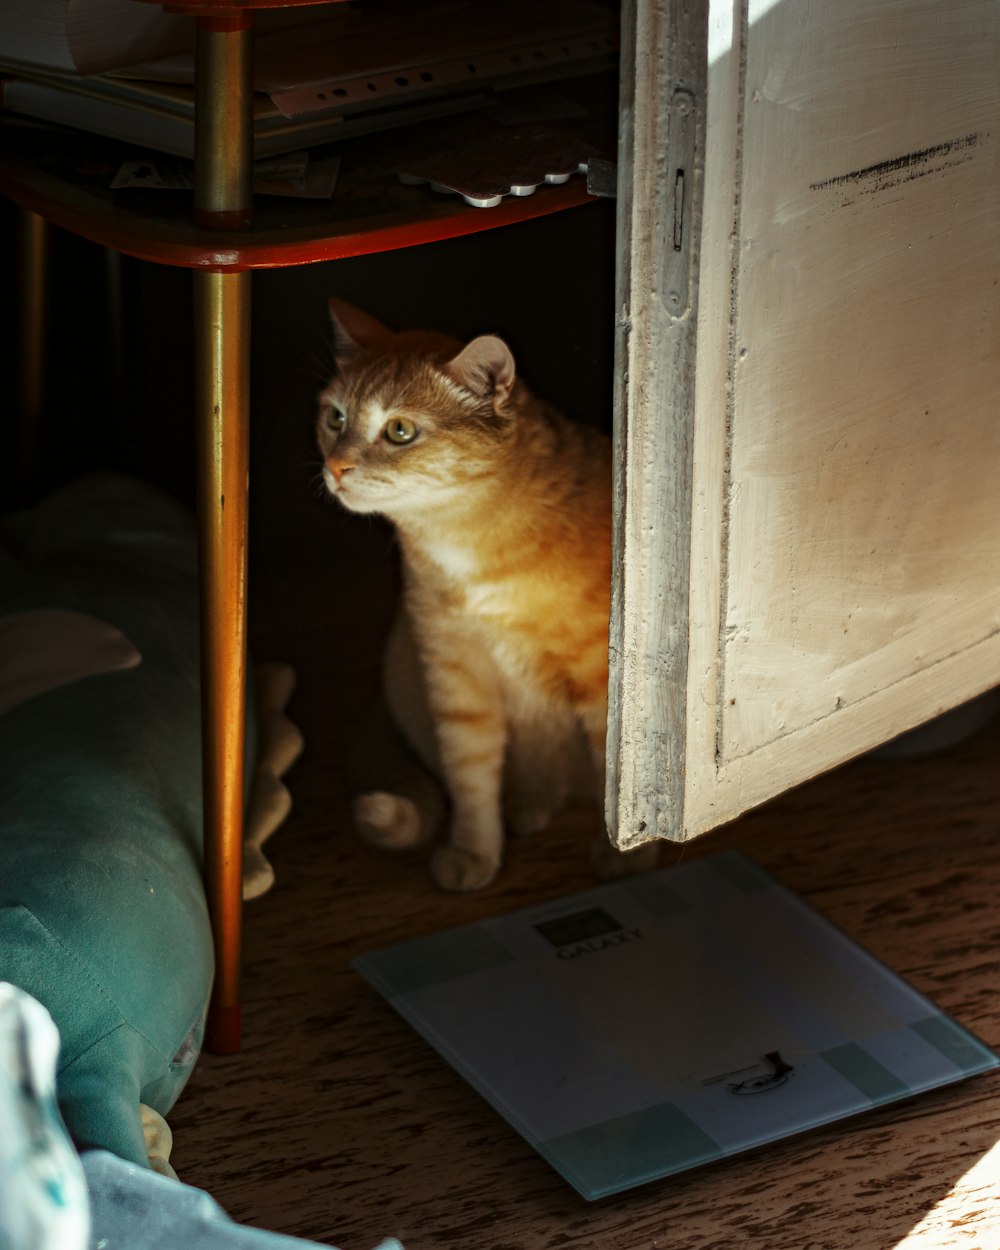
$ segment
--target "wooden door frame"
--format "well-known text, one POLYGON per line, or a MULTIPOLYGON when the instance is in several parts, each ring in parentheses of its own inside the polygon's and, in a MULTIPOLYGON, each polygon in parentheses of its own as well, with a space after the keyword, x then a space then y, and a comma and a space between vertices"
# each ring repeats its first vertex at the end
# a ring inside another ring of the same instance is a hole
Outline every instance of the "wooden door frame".
POLYGON ((622 60, 619 147, 614 429, 615 454, 606 819, 613 841, 624 850, 655 837, 678 837, 683 826, 693 488, 694 414, 700 248, 705 172, 708 1, 624 0, 622 11, 622 60))

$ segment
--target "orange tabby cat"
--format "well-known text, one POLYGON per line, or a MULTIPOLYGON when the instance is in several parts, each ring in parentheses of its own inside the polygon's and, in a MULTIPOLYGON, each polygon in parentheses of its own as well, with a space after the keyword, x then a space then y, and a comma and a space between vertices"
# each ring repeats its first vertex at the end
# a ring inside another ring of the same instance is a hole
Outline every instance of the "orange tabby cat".
MULTIPOLYGON (((387 702, 410 744, 447 791, 451 812, 447 842, 433 854, 432 874, 444 889, 473 890, 490 882, 501 864, 505 825, 518 834, 542 829, 587 771, 592 795, 603 797, 609 613, 611 496, 609 439, 594 430, 574 424, 531 393, 516 374, 513 356, 501 338, 486 335, 464 345, 443 335, 424 332, 392 333, 367 314, 337 299, 331 301, 338 374, 321 395, 318 434, 327 489, 349 511, 382 514, 395 524, 403 554, 404 604, 389 641, 385 667, 387 702)), ((443 808, 424 795, 376 791, 357 798, 354 813, 363 836, 380 846, 405 847, 428 839, 443 808)), ((650 866, 649 850, 622 856, 602 834, 593 853, 603 876, 650 866)))

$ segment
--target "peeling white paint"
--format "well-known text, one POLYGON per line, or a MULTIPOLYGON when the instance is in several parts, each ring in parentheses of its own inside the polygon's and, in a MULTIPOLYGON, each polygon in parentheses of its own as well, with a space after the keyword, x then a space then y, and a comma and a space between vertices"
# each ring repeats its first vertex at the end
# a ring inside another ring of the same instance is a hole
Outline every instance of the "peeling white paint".
MULTIPOLYGON (((648 743, 664 731, 654 718, 675 711, 677 687, 649 688, 671 670, 669 656, 637 666, 624 647, 617 668, 623 686, 640 683, 620 733, 620 786, 660 787, 650 801, 668 837, 689 837, 1000 682, 1000 495, 994 485, 1000 454, 1000 7, 992 0, 711 0, 704 208, 701 229, 690 517, 657 512, 656 527, 689 526, 690 586, 677 592, 651 567, 650 494, 635 494, 677 452, 652 412, 658 345, 634 306, 628 347, 630 475, 623 482, 629 567, 621 613, 625 623, 655 619, 672 592, 689 595, 684 735, 667 753, 684 761, 684 777, 650 778, 648 743)), ((657 275, 641 268, 633 274, 637 290, 658 291, 657 275)), ((633 234, 654 218, 639 202, 633 209, 633 234)), ((637 82, 637 99, 651 99, 658 86, 653 77, 637 82)), ((639 58, 639 75, 656 69, 639 58)))

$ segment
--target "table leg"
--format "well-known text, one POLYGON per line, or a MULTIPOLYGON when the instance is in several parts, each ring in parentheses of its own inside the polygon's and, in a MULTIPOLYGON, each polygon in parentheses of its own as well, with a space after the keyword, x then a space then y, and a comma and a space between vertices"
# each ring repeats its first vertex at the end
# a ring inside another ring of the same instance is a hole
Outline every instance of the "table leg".
MULTIPOLYGON (((245 711, 250 302, 250 272, 196 272, 194 276, 201 566, 204 832, 205 883, 214 941, 215 977, 206 1033, 206 1047, 218 1054, 233 1054, 240 1046, 242 903, 242 843, 244 828, 245 711)), ((196 32, 196 116, 194 218, 199 225, 225 231, 248 226, 252 215, 252 13, 236 11, 198 16, 196 32)))
POLYGON ((205 882, 213 934, 216 970, 205 1045, 217 1054, 234 1053, 240 1046, 242 899, 242 844, 244 824, 244 779, 246 684, 246 587, 248 483, 250 273, 200 273, 195 273, 196 395, 198 431, 200 558, 202 631, 202 704, 205 882))
POLYGON ((39 425, 44 399, 45 340, 47 327, 49 250, 50 230, 47 220, 24 208, 19 214, 18 233, 18 288, 20 303, 20 325, 18 375, 19 438, 16 456, 17 485, 18 492, 29 492, 35 484, 39 436, 39 425))
POLYGON ((104 248, 104 255, 108 324, 108 338, 110 361, 109 405, 116 434, 121 434, 129 417, 127 398, 127 355, 125 343, 125 302, 123 265, 122 254, 111 248, 104 248))

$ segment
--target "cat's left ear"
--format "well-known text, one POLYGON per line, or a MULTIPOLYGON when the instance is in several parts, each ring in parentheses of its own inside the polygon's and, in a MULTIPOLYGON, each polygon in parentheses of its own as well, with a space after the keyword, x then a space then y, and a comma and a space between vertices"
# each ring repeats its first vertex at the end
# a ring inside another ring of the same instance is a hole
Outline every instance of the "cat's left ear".
POLYGON ((495 336, 482 336, 473 340, 455 357, 444 366, 444 372, 461 386, 478 397, 494 399, 494 404, 502 404, 507 400, 516 380, 515 362, 510 350, 502 340, 495 336))
POLYGON ((392 337, 391 332, 371 315, 336 297, 329 300, 329 310, 334 336, 335 358, 340 365, 362 350, 377 348, 392 337))

